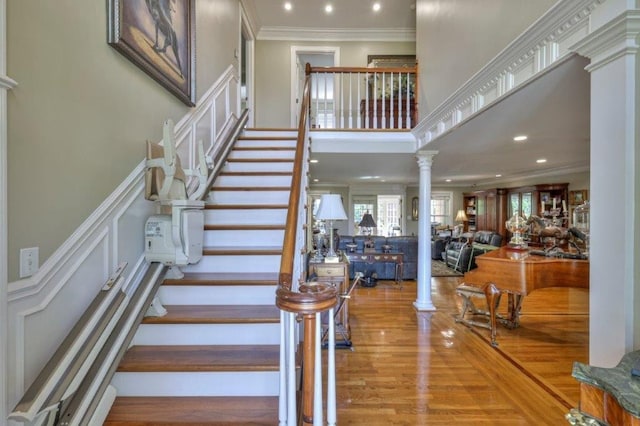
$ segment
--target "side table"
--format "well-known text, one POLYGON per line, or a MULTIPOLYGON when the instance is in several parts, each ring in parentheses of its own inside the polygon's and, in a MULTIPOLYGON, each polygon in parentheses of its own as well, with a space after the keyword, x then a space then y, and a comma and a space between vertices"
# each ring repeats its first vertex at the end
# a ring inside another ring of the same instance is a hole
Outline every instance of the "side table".
MULTIPOLYGON (((319 281, 327 282, 335 286, 338 290, 338 294, 342 295, 346 294, 349 288, 349 265, 347 257, 341 256, 340 262, 336 263, 327 263, 310 260, 309 265, 309 275, 316 275, 319 281)), ((342 338, 343 342, 336 343, 336 347, 340 346, 345 347, 351 347, 351 334, 349 322, 349 317, 348 300, 345 300, 339 315, 336 319, 336 339, 342 338)))

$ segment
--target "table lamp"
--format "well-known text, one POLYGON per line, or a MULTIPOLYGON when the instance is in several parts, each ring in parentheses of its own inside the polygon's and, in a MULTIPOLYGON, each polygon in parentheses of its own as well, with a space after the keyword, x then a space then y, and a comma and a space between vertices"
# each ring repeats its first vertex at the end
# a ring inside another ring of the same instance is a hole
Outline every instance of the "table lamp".
POLYGON ((325 262, 337 262, 339 260, 334 248, 333 235, 333 220, 346 220, 347 216, 343 206, 340 194, 322 194, 320 204, 316 215, 316 219, 329 221, 329 231, 330 239, 329 250, 325 258, 325 262))
POLYGON ((363 216, 361 221, 358 226, 360 227, 363 235, 367 235, 367 238, 364 243, 364 252, 369 252, 374 251, 374 241, 370 238, 372 231, 372 229, 376 227, 376 224, 371 214, 367 212, 363 216))
MULTIPOLYGON (((460 223, 459 228, 457 225, 456 229, 460 229, 460 230, 464 231, 465 225, 464 227, 464 223, 468 221, 468 218, 464 210, 461 210, 463 209, 457 211, 457 214, 454 221, 460 223)), ((457 237, 462 232, 458 232, 458 233, 457 237)))

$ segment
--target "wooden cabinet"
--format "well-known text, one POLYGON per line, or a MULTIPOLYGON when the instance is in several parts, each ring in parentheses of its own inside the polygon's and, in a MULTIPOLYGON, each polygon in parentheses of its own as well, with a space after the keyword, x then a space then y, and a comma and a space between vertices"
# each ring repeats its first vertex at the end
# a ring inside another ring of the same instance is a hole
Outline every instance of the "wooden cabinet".
POLYGON ((469 220, 464 231, 474 232, 484 230, 492 231, 500 233, 504 226, 506 213, 504 209, 505 204, 504 199, 506 192, 502 189, 490 189, 463 194, 463 202, 465 207, 465 211, 469 220))
MULTIPOLYGON (((326 263, 322 262, 318 263, 309 261, 309 275, 316 275, 319 281, 328 282, 338 288, 338 294, 346 294, 349 288, 349 281, 348 260, 343 257, 339 263, 326 263)), ((350 337, 351 335, 349 321, 348 300, 345 300, 344 304, 336 321, 336 339, 343 338, 347 340, 350 347, 350 337)))
POLYGON ((407 103, 405 99, 399 104, 397 100, 392 104, 390 99, 377 99, 361 100, 360 111, 362 128, 412 128, 417 124, 416 117, 415 99, 410 98, 408 103, 409 105, 409 112, 407 112, 407 103), (406 123, 409 117, 410 122, 406 123))
POLYGON ((555 184, 543 184, 514 188, 510 188, 508 194, 508 218, 517 213, 517 214, 526 218, 534 215, 545 218, 551 219, 554 208, 563 222, 562 226, 568 226, 568 222, 564 218, 568 218, 568 211, 565 216, 565 212, 568 207, 568 183, 557 183, 555 184))

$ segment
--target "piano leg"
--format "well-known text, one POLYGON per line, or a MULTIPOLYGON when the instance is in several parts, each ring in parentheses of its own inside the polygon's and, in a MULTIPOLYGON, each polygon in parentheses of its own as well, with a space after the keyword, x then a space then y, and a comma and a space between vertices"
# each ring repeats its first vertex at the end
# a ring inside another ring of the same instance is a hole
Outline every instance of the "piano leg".
POLYGON ((493 283, 489 283, 484 287, 484 291, 489 311, 491 340, 491 345, 495 347, 499 345, 496 340, 497 324, 497 311, 500 300, 500 296, 501 294, 497 287, 493 283))
POLYGON ((519 320, 522 302, 524 298, 524 296, 520 294, 508 292, 508 317, 504 323, 507 328, 512 329, 519 327, 519 320))

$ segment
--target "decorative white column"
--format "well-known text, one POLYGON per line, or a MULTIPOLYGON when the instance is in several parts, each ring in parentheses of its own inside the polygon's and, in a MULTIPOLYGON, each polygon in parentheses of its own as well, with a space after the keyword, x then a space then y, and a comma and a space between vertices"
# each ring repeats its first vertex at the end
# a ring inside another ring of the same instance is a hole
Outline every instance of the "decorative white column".
MULTIPOLYGON (((640 265, 636 261, 640 255, 640 168, 640 116, 640 98, 638 57, 640 26, 640 10, 628 10, 605 23, 571 48, 592 61, 586 68, 591 77, 590 196, 590 309, 589 364, 605 367, 615 366, 625 353, 640 348, 640 265)), ((593 11, 600 13, 600 18, 612 16, 604 4, 604 9, 593 11)))
POLYGON ((434 311, 436 309, 431 300, 431 226, 430 222, 431 188, 431 167, 433 162, 433 158, 439 151, 422 151, 417 154, 417 159, 420 169, 419 192, 418 249, 417 296, 414 306, 418 311, 434 311))

